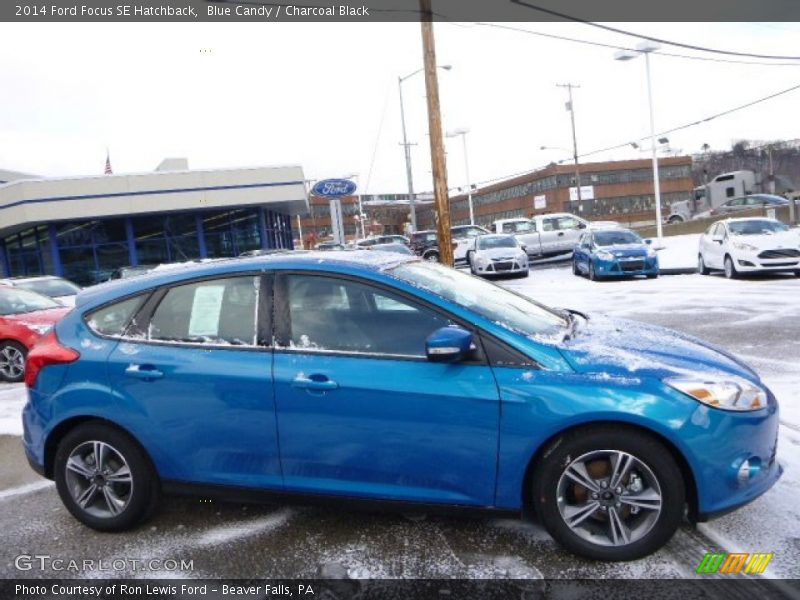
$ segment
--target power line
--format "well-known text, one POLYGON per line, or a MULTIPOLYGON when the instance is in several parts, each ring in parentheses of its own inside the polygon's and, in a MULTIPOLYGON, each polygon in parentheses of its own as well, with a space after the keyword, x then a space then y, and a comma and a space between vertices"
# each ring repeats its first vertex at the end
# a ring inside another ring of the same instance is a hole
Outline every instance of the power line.
MULTIPOLYGON (((794 91, 800 89, 800 83, 791 87, 747 103, 728 109, 707 117, 691 122, 657 133, 656 136, 662 136, 696 126, 767 101, 794 91)), ((546 165, 532 169, 479 182, 475 185, 483 185, 511 179, 536 172, 547 167, 546 165)), ((600 149, 590 151, 579 155, 578 158, 583 158, 626 147, 630 145, 630 140, 622 143, 600 149)), ((563 159, 558 163, 560 164, 568 159, 563 159)))
POLYGON ((570 21, 576 22, 623 35, 629 36, 678 47, 699 51, 726 55, 761 59, 776 60, 800 60, 800 56, 765 55, 732 51, 726 50, 715 49, 661 39, 656 37, 639 34, 611 26, 589 21, 575 17, 556 11, 526 2, 525 0, 510 0, 512 3, 570 21))
MULTIPOLYGON (((535 36, 597 47, 607 48, 613 50, 619 50, 636 51, 635 48, 587 40, 560 35, 525 29, 518 27, 494 23, 480 22, 474 22, 477 26, 493 28, 531 35, 535 36)), ((738 64, 760 66, 791 66, 796 67, 800 66, 800 62, 785 62, 781 63, 771 62, 743 61, 731 59, 724 59, 659 51, 659 56, 663 56, 708 62, 713 62, 731 64, 738 64)))

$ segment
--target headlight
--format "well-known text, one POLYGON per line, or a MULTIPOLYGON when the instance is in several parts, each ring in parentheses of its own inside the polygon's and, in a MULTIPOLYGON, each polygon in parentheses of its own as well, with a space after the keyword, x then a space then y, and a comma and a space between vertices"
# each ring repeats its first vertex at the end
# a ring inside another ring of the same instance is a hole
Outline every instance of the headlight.
POLYGON ((733 242, 733 246, 735 249, 754 252, 759 250, 758 248, 752 245, 746 243, 740 242, 733 242))
POLYGON ((675 377, 663 380, 666 384, 694 398, 703 403, 716 408, 734 411, 747 411, 763 409, 767 404, 767 395, 765 390, 745 380, 738 378, 732 378, 724 380, 715 380, 711 379, 675 377))
POLYGON ((483 257, 478 256, 475 260, 476 265, 480 267, 484 267, 487 263, 487 259, 483 257))
POLYGON ((614 260, 614 256, 610 253, 605 251, 598 251, 596 254, 597 257, 603 260, 614 260))

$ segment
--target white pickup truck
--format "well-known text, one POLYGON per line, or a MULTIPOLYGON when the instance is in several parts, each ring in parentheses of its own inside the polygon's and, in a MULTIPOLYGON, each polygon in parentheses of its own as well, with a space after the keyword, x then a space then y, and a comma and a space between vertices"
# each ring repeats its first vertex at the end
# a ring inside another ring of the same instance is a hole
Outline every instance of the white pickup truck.
POLYGON ((538 215, 531 218, 515 218, 498 220, 494 222, 494 229, 496 233, 512 233, 524 246, 530 259, 543 258, 571 253, 582 231, 587 228, 612 227, 619 227, 618 223, 612 221, 590 222, 580 217, 567 213, 553 213, 555 214, 538 215))

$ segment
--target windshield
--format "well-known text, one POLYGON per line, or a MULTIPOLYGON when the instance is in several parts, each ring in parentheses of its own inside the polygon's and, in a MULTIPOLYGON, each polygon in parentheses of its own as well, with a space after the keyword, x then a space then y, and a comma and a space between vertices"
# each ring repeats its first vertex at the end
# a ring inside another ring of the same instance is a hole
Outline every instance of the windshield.
POLYGON ((61 308, 62 305, 47 297, 36 293, 17 288, 2 288, 0 291, 0 315, 8 315, 25 313, 54 308, 61 308))
POLYGON ((479 250, 484 250, 500 248, 517 248, 518 244, 515 238, 511 236, 487 236, 481 237, 477 240, 479 250))
POLYGON ((781 222, 769 220, 752 220, 750 221, 735 221, 728 224, 729 231, 733 235, 753 235, 768 234, 789 231, 789 227, 781 222))
POLYGON ((61 279, 40 279, 21 282, 16 283, 16 287, 26 290, 35 292, 46 296, 53 297, 76 295, 81 290, 78 286, 69 281, 61 279))
POLYGON ((549 308, 530 299, 500 287, 487 281, 435 263, 417 262, 409 262, 390 269, 388 273, 419 288, 429 291, 500 325, 530 337, 563 334, 565 329, 569 327, 569 320, 549 308))
POLYGON ((633 232, 622 230, 616 231, 599 231, 594 233, 594 237, 595 241, 598 246, 605 246, 627 244, 641 244, 642 242, 641 238, 633 232))

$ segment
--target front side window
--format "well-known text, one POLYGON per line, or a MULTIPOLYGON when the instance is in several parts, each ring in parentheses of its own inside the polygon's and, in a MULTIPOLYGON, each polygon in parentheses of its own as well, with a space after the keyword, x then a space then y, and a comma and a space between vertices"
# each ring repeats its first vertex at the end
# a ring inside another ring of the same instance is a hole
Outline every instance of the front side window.
POLYGON ((447 318, 402 296, 359 282, 320 275, 287 275, 279 286, 288 296, 288 340, 282 343, 290 348, 305 350, 416 357, 425 357, 425 340, 434 330, 451 324, 447 318))
POLYGON ((244 276, 205 281, 170 288, 153 313, 147 332, 148 339, 156 341, 218 345, 252 346, 256 344, 256 325, 259 278, 254 276, 244 276))
POLYGON ((87 324, 91 330, 102 335, 117 336, 123 335, 133 317, 145 299, 146 295, 140 295, 101 308, 92 312, 87 315, 87 324))

